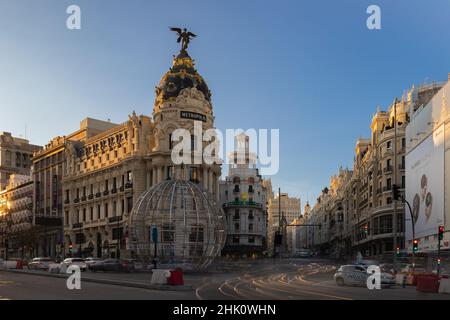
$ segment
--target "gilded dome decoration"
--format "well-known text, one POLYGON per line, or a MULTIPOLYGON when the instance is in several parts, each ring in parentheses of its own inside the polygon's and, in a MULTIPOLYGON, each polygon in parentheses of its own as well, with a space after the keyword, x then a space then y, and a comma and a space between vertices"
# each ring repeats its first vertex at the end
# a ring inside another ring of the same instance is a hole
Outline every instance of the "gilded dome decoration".
POLYGON ((186 53, 180 53, 173 61, 173 65, 167 73, 162 78, 156 89, 156 98, 155 105, 159 105, 168 101, 175 101, 175 99, 183 89, 190 88, 195 88, 204 94, 205 99, 209 102, 211 101, 211 93, 205 81, 199 74, 195 68, 194 60, 186 53))

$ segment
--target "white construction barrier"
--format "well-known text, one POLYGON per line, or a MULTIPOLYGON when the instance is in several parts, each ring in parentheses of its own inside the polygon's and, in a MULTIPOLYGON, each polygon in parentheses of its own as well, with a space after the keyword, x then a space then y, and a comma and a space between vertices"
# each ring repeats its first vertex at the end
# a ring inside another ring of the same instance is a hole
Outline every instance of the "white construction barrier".
POLYGON ((18 261, 4 261, 3 264, 5 269, 17 269, 19 268, 19 264, 18 261))
POLYGON ((405 283, 406 285, 406 280, 407 276, 406 274, 398 273, 400 274, 396 274, 396 284, 399 285, 403 285, 405 283))
POLYGON ((151 281, 151 284, 167 284, 167 278, 169 278, 171 274, 170 270, 162 269, 155 269, 152 271, 153 273, 151 281))
POLYGON ((68 273, 67 272, 68 267, 67 264, 63 263, 62 262, 59 266, 59 273, 64 274, 68 273))
POLYGON ((450 293, 450 279, 441 279, 440 282, 439 289, 439 293, 450 293))
POLYGON ((48 271, 51 273, 60 273, 60 264, 57 264, 53 263, 49 265, 48 271))

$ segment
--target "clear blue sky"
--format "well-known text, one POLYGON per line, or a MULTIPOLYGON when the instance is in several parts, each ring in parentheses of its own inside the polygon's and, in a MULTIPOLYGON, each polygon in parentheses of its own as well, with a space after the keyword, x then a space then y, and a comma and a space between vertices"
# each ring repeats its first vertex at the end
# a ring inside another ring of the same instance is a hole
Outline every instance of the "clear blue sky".
POLYGON ((281 185, 282 190, 301 197, 304 205, 307 194, 312 202, 340 165, 352 167, 356 138, 368 135, 371 117, 379 104, 384 110, 393 99, 414 83, 418 84, 432 80, 446 80, 450 67, 450 0, 411 1, 351 0, 280 1, 244 0, 225 1, 75 0, 0 0, 0 131, 9 131, 16 135, 24 135, 26 124, 29 141, 44 145, 50 138, 76 130, 81 119, 87 116, 121 123, 133 109, 140 114, 151 114, 154 97, 154 88, 171 64, 171 57, 178 52, 175 35, 168 31, 168 26, 185 26, 200 36, 191 43, 190 54, 196 59, 198 71, 205 77, 212 92, 217 128, 279 128, 281 139, 281 165, 279 174, 273 178, 274 189, 281 185), (82 31, 66 30, 66 7, 71 4, 80 5, 82 12, 82 31), (372 32, 366 28, 366 10, 369 4, 378 4, 382 11, 382 30, 372 32))

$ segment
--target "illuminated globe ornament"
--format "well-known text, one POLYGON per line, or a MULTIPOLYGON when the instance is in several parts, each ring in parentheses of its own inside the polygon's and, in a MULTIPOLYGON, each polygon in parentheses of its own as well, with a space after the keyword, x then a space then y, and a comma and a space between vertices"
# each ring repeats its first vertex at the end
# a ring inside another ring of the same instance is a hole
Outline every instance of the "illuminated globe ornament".
POLYGON ((196 183, 183 180, 168 180, 162 182, 146 191, 140 196, 130 215, 128 223, 129 245, 132 257, 145 264, 151 264, 156 255, 159 268, 180 267, 186 270, 200 270, 206 268, 220 253, 226 239, 225 228, 225 219, 222 209, 217 206, 208 192, 196 183), (157 228, 156 235, 157 241, 155 255, 154 229, 157 228))

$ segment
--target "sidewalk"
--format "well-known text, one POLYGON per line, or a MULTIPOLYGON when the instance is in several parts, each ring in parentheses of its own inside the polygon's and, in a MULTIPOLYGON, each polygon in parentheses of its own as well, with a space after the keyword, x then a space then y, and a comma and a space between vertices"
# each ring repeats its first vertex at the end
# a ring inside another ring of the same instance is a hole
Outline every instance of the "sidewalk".
MULTIPOLYGON (((93 272, 81 272, 81 281, 92 282, 113 285, 154 290, 181 291, 190 291, 194 290, 193 284, 197 277, 188 276, 184 275, 184 279, 185 285, 181 286, 163 285, 159 285, 151 284, 152 273, 148 272, 119 273, 93 272)), ((23 269, 19 270, 15 269, 0 269, 0 272, 7 272, 23 274, 34 276, 41 276, 68 279, 69 274, 56 274, 45 271, 31 270, 23 269)))

